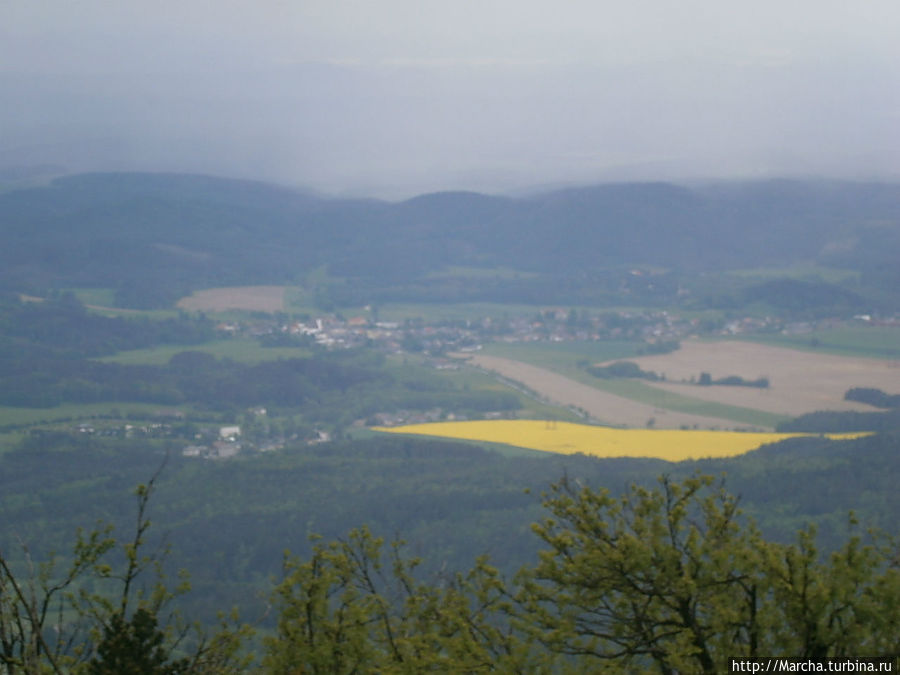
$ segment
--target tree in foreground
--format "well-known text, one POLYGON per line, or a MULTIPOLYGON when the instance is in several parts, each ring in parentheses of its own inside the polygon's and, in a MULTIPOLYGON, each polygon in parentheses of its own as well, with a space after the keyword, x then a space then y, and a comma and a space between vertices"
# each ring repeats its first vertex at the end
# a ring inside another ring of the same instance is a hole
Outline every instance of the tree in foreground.
POLYGON ((317 545, 308 561, 290 560, 275 598, 280 612, 277 635, 267 642, 265 668, 271 673, 566 672, 727 673, 729 656, 886 656, 900 654, 900 572, 890 550, 864 544, 853 534, 842 548, 824 559, 816 549, 813 530, 802 531, 793 545, 766 542, 754 526, 741 520, 736 498, 715 487, 711 478, 695 477, 679 483, 664 477, 656 489, 633 486, 622 498, 562 481, 544 499, 551 516, 533 528, 547 546, 535 566, 524 568, 511 584, 480 559, 471 572, 427 585, 413 579, 415 561, 404 560, 399 546, 392 547, 388 562, 382 559, 381 542, 364 530, 353 532, 347 540, 317 545))
MULTIPOLYGON (((853 533, 841 548, 825 557, 816 549, 813 529, 801 531, 793 545, 770 542, 740 516, 737 500, 705 476, 674 482, 664 476, 656 488, 635 486, 620 497, 562 480, 544 499, 549 516, 533 528, 546 546, 537 561, 508 582, 482 557, 470 571, 424 582, 417 576, 418 559, 405 557, 400 542, 387 548, 364 527, 332 543, 317 541, 309 559, 286 558, 284 579, 274 590, 278 622, 274 635, 266 639, 262 670, 271 673, 579 673, 588 672, 727 673, 729 657, 756 656, 834 657, 899 655, 900 651, 900 561, 895 546, 868 544, 853 533)), ((58 576, 49 562, 17 577, 6 558, 0 555, 0 666, 6 673, 174 674, 244 672, 250 661, 240 652, 245 631, 228 627, 187 644, 188 625, 161 612, 173 595, 160 580, 146 587, 137 580, 159 569, 159 558, 143 555, 151 483, 138 489, 138 514, 134 538, 120 547, 105 528, 80 537, 68 569, 58 576), (116 548, 125 558, 118 566, 104 562, 116 548)))
POLYGON ((679 484, 663 477, 657 489, 634 487, 622 498, 561 482, 544 502, 553 515, 534 529, 548 546, 535 567, 524 571, 518 592, 523 609, 519 626, 555 652, 628 671, 727 673, 729 657, 779 655, 805 657, 882 656, 900 654, 900 573, 888 550, 863 545, 859 536, 851 536, 842 548, 823 560, 815 546, 813 530, 800 532, 797 544, 787 545, 765 541, 755 527, 740 520, 736 498, 712 486, 712 478, 691 478, 679 484))
POLYGON ((513 634, 508 619, 511 599, 497 570, 481 558, 467 575, 460 574, 429 584, 417 581, 413 573, 420 560, 403 558, 400 542, 394 543, 386 556, 383 552, 383 542, 364 528, 352 531, 346 539, 316 544, 309 560, 287 559, 285 578, 275 591, 279 617, 276 636, 267 640, 264 667, 270 673, 319 673, 323 674, 366 673, 481 672, 499 669, 505 672, 534 672, 527 667, 534 655, 529 653, 528 645, 513 634))
POLYGON ((59 575, 55 558, 33 565, 26 549, 24 572, 16 573, 10 560, 0 552, 0 665, 5 673, 84 673, 92 675, 162 675, 241 672, 249 660, 239 652, 248 629, 231 625, 224 619, 219 631, 211 634, 196 625, 189 625, 175 612, 166 614, 165 626, 158 623, 171 599, 188 589, 186 581, 172 591, 165 585, 161 567, 164 555, 145 555, 146 535, 150 525, 146 510, 159 472, 146 484, 136 488, 137 516, 132 540, 120 544, 111 535, 111 526, 96 529, 87 534, 80 532, 67 569, 59 575), (118 552, 125 562, 109 563, 109 557, 118 552), (152 583, 144 584, 145 577, 153 575, 152 583))

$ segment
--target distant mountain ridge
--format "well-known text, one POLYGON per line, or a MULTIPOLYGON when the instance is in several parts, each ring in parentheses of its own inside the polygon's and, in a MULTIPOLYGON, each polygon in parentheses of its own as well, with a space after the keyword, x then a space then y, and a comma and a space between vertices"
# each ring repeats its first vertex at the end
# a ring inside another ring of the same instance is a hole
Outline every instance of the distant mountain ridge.
POLYGON ((717 184, 694 189, 665 183, 628 183, 564 189, 521 199, 468 192, 432 193, 397 203, 360 199, 333 199, 263 183, 193 175, 133 174, 85 174, 58 178, 47 186, 0 193, 0 287, 24 292, 56 286, 99 286, 116 288, 120 303, 132 306, 162 306, 195 288, 236 284, 295 283, 323 264, 336 276, 408 283, 447 266, 501 267, 564 278, 596 274, 601 269, 645 265, 696 273, 726 269, 784 265, 810 261, 857 270, 869 276, 872 286, 889 290, 900 254, 900 184, 789 180, 717 184))

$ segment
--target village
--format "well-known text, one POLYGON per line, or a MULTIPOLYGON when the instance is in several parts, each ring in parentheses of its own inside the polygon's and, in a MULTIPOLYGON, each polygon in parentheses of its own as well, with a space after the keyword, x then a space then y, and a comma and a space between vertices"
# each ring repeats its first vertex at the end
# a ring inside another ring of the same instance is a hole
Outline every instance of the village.
POLYGON ((420 318, 397 321, 383 321, 361 316, 345 317, 339 313, 290 320, 269 319, 223 322, 216 327, 219 332, 230 336, 253 337, 270 346, 287 346, 316 345, 331 349, 370 347, 389 353, 419 353, 439 357, 449 352, 477 351, 488 342, 518 343, 621 340, 646 342, 650 351, 670 351, 677 348, 678 341, 690 337, 713 337, 758 334, 800 335, 847 325, 900 326, 900 316, 874 317, 870 315, 857 315, 850 319, 834 317, 803 321, 790 321, 772 316, 747 316, 725 319, 687 317, 665 310, 642 310, 592 311, 554 307, 539 309, 527 315, 493 317, 487 316, 475 319, 428 321, 420 318))
MULTIPOLYGON (((479 352, 486 343, 552 343, 618 340, 640 342, 646 354, 671 352, 678 349, 681 340, 698 336, 718 337, 754 334, 803 335, 848 324, 900 326, 900 318, 859 315, 849 319, 830 318, 804 322, 786 321, 770 316, 737 318, 714 321, 708 318, 684 317, 665 310, 600 311, 554 308, 543 308, 526 315, 428 322, 424 320, 382 321, 362 316, 345 317, 338 313, 295 319, 279 316, 218 323, 217 331, 224 336, 257 339, 262 345, 333 349, 370 348, 389 354, 418 355, 424 365, 439 370, 456 370, 462 366, 451 355, 479 352)), ((210 460, 231 458, 239 454, 266 452, 283 448, 288 443, 318 444, 332 440, 332 432, 312 427, 298 434, 285 433, 270 422, 265 408, 253 408, 237 413, 232 422, 192 413, 190 421, 178 410, 160 409, 149 421, 120 418, 82 422, 71 428, 77 434, 130 438, 169 439, 187 442, 180 452, 185 457, 210 460)), ((461 411, 436 408, 427 410, 384 410, 354 421, 351 428, 360 428, 468 419, 461 411)), ((486 419, 505 417, 510 411, 481 413, 486 419)))

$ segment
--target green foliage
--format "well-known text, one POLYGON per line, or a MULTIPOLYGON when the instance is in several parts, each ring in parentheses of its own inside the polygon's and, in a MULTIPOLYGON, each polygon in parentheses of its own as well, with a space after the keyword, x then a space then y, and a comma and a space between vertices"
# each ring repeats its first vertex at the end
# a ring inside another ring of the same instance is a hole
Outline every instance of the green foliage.
POLYGON ((11 406, 52 407, 63 402, 139 402, 163 405, 191 405, 219 411, 246 408, 257 405, 291 407, 312 422, 342 426, 376 412, 402 409, 425 410, 437 408, 464 413, 518 409, 520 399, 510 392, 479 388, 470 391, 450 385, 446 379, 426 369, 410 367, 402 369, 389 367, 381 355, 364 351, 324 352, 301 358, 288 358, 249 364, 217 358, 206 352, 192 350, 175 353, 166 365, 129 365, 91 360, 52 358, 9 360, 5 365, 0 358, 0 403, 11 406))
POLYGON ((545 502, 553 516, 534 528, 549 547, 533 570, 526 572, 522 594, 532 628, 549 649, 617 664, 631 671, 726 673, 729 656, 785 655, 808 657, 893 654, 898 646, 900 576, 887 551, 861 545, 860 537, 853 536, 824 563, 815 545, 813 530, 801 532, 796 544, 784 545, 764 540, 754 526, 740 522, 736 499, 720 489, 710 490, 712 478, 690 478, 679 484, 664 477, 658 490, 636 487, 620 498, 562 482, 545 502))
MULTIPOLYGON (((90 313, 72 294, 62 294, 40 302, 21 302, 15 298, 0 296, 0 358, 7 359, 14 356, 18 359, 93 357, 112 354, 118 351, 144 348, 153 345, 194 345, 209 341, 214 337, 214 325, 210 319, 180 314, 176 317, 153 321, 145 317, 108 317, 90 313)), ((9 365, 1 362, 5 370, 9 365)))
POLYGON ((635 486, 620 498, 563 480, 543 502, 552 515, 533 528, 547 547, 534 567, 524 566, 513 585, 503 580, 483 557, 468 574, 424 584, 413 576, 418 560, 403 558, 395 544, 387 561, 382 560, 382 543, 364 528, 329 544, 317 543, 308 560, 290 559, 276 593, 279 616, 278 635, 266 642, 265 670, 272 673, 431 672, 605 672, 726 673, 730 657, 791 656, 804 658, 896 655, 900 644, 900 576, 895 547, 866 545, 856 533, 824 560, 816 547, 814 529, 801 530, 794 544, 767 542, 753 525, 742 521, 736 499, 704 476, 677 482, 663 476, 657 489, 635 486))
POLYGON ((156 616, 145 608, 139 608, 133 614, 130 620, 126 620, 122 614, 115 614, 103 628, 103 636, 97 648, 97 654, 89 663, 85 672, 89 675, 177 675, 186 671, 190 660, 186 658, 170 661, 168 652, 164 646, 165 635, 157 626, 156 616))
POLYGON ((629 378, 644 379, 652 381, 657 381, 661 379, 655 372, 642 370, 637 363, 628 361, 619 361, 606 366, 588 366, 586 369, 590 374, 601 379, 620 378, 629 378))
POLYGON ((767 377, 760 377, 754 380, 748 380, 740 376, 734 375, 726 376, 722 378, 713 379, 711 375, 707 372, 701 372, 697 380, 697 384, 701 386, 711 386, 715 385, 732 386, 740 386, 760 388, 768 388, 770 383, 767 377))
POLYGON ((84 614, 78 613, 74 621, 70 619, 65 631, 57 630, 51 639, 47 631, 50 621, 68 619, 66 610, 72 607, 73 596, 82 578, 89 575, 104 576, 107 568, 99 562, 116 545, 109 535, 109 528, 92 530, 87 536, 79 530, 69 565, 62 574, 57 574, 57 561, 54 557, 35 565, 27 548, 23 550, 27 573, 23 576, 16 573, 10 560, 0 550, 0 662, 8 673, 39 673, 50 667, 54 673, 61 673, 61 665, 77 663, 84 652, 82 643, 90 629, 90 622, 84 614))
MULTIPOLYGON (((896 513, 900 513, 898 436, 882 434, 840 442, 816 437, 793 439, 734 458, 670 464, 659 460, 595 458, 546 454, 512 457, 454 442, 388 436, 307 446, 297 443, 281 451, 225 461, 202 461, 178 456, 181 446, 173 443, 164 481, 157 486, 153 512, 166 533, 179 566, 191 570, 192 592, 175 600, 188 615, 210 624, 220 609, 239 605, 242 615, 259 616, 266 610, 259 596, 278 573, 285 547, 302 556, 309 555, 308 533, 315 532, 330 540, 363 523, 381 535, 401 534, 415 554, 424 556, 419 571, 466 570, 476 556, 488 552, 494 565, 509 575, 534 558, 539 545, 528 525, 542 516, 536 499, 522 492, 527 488, 537 493, 546 488, 548 478, 565 474, 588 485, 618 490, 631 483, 652 484, 656 475, 669 471, 676 479, 697 472, 728 475, 729 488, 742 496, 742 508, 758 522, 765 538, 788 543, 808 522, 818 522, 823 551, 836 550, 844 541, 846 513, 854 509, 864 523, 896 532, 896 513)), ((71 534, 79 524, 113 519, 118 533, 131 531, 133 506, 122 486, 136 484, 157 469, 165 444, 143 439, 108 439, 90 435, 61 433, 30 437, 0 456, 0 507, 6 526, 0 529, 0 550, 17 551, 20 536, 37 560, 70 547, 71 534)), ((177 571, 170 562, 166 572, 172 579, 177 571)))
MULTIPOLYGON (((440 547, 416 544, 438 560, 411 558, 400 541, 387 546, 365 526, 330 542, 315 538, 308 552, 287 558, 273 600, 277 625, 265 644, 266 672, 604 672, 721 672, 729 655, 837 656, 893 654, 900 646, 900 579, 894 543, 876 538, 868 544, 853 525, 828 553, 818 550, 814 528, 804 528, 791 542, 768 539, 739 513, 737 500, 709 478, 663 478, 657 487, 635 485, 621 495, 583 486, 592 466, 609 478, 614 464, 571 458, 571 474, 544 496, 547 515, 533 527, 545 549, 510 582, 484 555, 466 573, 456 561, 444 570, 440 547)), ((15 570, 4 556, 0 609, 0 647, 12 671, 35 672, 44 665, 57 672, 176 672, 238 672, 247 666, 246 631, 225 623, 214 635, 182 641, 190 626, 163 611, 183 589, 167 589, 160 556, 148 554, 146 506, 157 485, 153 481, 138 489, 134 535, 119 545, 105 528, 80 536, 65 575, 51 565, 15 570), (51 620, 64 630, 43 630, 51 620)), ((470 503, 477 494, 496 520, 527 496, 502 495, 484 466, 491 453, 448 443, 438 472, 445 499, 433 489, 401 500, 375 479, 372 460, 388 463, 382 468, 421 489, 422 478, 409 467, 440 454, 441 444, 410 441, 319 447, 294 471, 290 454, 207 467, 159 494, 162 503, 175 501, 185 486, 220 482, 224 471, 236 479, 220 497, 233 506, 235 493, 265 493, 266 506, 340 476, 366 492, 369 513, 402 515, 402 520, 377 519, 379 529, 410 532, 419 517, 484 541, 473 520, 451 519, 452 504, 470 503), (480 482, 485 491, 463 492, 453 486, 480 482), (349 467, 368 458, 362 481, 349 467)), ((310 529, 311 507, 290 504, 290 512, 303 514, 281 530, 271 529, 272 521, 230 514, 202 528, 239 531, 248 567, 259 569, 266 539, 289 543, 288 529, 310 529)), ((310 498, 330 503, 315 523, 330 532, 361 512, 348 509, 343 518, 326 523, 325 516, 341 506, 327 487, 310 498)), ((215 505, 200 495, 164 512, 167 522, 215 505)), ((545 477, 547 462, 520 458, 502 467, 525 465, 545 477)), ((25 468, 6 463, 13 480, 28 480, 25 468)), ((784 464, 794 452, 783 451, 760 462, 784 464)), ((818 483, 828 500, 843 504, 839 494, 818 483)), ((738 489, 762 500, 745 478, 738 489)), ((71 457, 81 463, 91 454, 87 446, 71 457)), ((197 546, 219 549, 230 545, 206 541, 197 546)), ((785 485, 802 483, 786 472, 785 485)), ((231 576, 233 570, 219 566, 217 574, 231 576)), ((531 559, 533 552, 520 551, 519 560, 531 559)), ((513 478, 520 486, 527 472, 513 478)))
POLYGON ((752 286, 744 291, 742 299, 745 303, 762 303, 795 318, 809 318, 819 316, 848 315, 865 306, 865 301, 858 293, 829 283, 801 281, 794 279, 777 279, 752 286))
POLYGON ((740 528, 736 521, 736 500, 720 492, 705 496, 700 492, 710 481, 691 478, 682 485, 664 480, 662 491, 635 487, 624 498, 616 499, 604 491, 578 490, 564 483, 556 487, 547 504, 555 518, 536 526, 535 531, 550 547, 526 579, 524 600, 549 649, 616 663, 634 672, 653 667, 663 672, 723 672, 727 655, 755 655, 761 627, 756 623, 753 551, 761 544, 755 530, 740 528), (742 644, 757 643, 742 650, 742 644))
POLYGON ((508 671, 520 673, 532 657, 527 644, 514 635, 508 622, 496 619, 507 613, 511 602, 499 573, 482 557, 467 575, 458 574, 434 584, 421 583, 413 575, 419 560, 402 556, 402 542, 393 542, 386 560, 382 552, 383 542, 364 528, 352 531, 347 538, 326 544, 316 544, 308 561, 287 560, 284 580, 277 586, 276 601, 279 614, 277 636, 266 641, 265 671, 272 673, 323 673, 388 672, 395 673, 508 671))
POLYGON ((863 402, 876 407, 888 409, 893 408, 900 408, 900 395, 896 394, 890 395, 879 389, 862 387, 855 387, 848 390, 843 397, 847 400, 863 402))
POLYGON ((235 673, 248 663, 248 657, 238 653, 241 643, 249 634, 247 627, 236 627, 223 622, 220 632, 210 635, 197 624, 188 654, 180 657, 175 653, 183 650, 182 641, 193 629, 175 612, 165 627, 158 626, 158 618, 167 603, 190 588, 185 580, 173 591, 166 586, 162 569, 163 554, 144 554, 146 533, 151 525, 145 513, 159 472, 146 484, 137 487, 137 515, 132 540, 120 544, 111 536, 112 526, 98 527, 86 534, 80 531, 66 572, 58 575, 56 556, 35 566, 26 547, 24 572, 16 572, 10 559, 0 551, 0 663, 8 673, 83 673, 91 675, 120 674, 235 673), (155 581, 148 586, 138 584, 151 571, 155 573, 155 581))
POLYGON ((779 424, 776 430, 786 432, 835 433, 848 432, 883 432, 900 430, 900 409, 878 412, 834 411, 821 411, 805 414, 779 424))
POLYGON ((900 577, 896 547, 863 545, 860 535, 852 534, 842 546, 823 561, 815 543, 815 528, 800 531, 795 546, 766 546, 762 568, 766 575, 764 581, 771 589, 773 626, 770 653, 785 653, 807 658, 867 656, 896 656, 900 651, 900 577))

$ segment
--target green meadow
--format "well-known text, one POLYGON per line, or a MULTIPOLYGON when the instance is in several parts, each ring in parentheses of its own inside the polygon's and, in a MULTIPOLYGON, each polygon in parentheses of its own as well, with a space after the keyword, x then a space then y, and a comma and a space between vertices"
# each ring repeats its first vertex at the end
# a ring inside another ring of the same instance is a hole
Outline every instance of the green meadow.
POLYGON ((257 363, 285 358, 296 358, 310 355, 309 350, 297 347, 262 347, 255 339, 224 339, 197 345, 166 345, 143 349, 125 351, 98 360, 126 365, 164 365, 176 354, 187 351, 205 352, 214 356, 252 365, 257 363))
POLYGON ((0 406, 0 428, 39 424, 50 424, 79 419, 87 419, 99 417, 115 417, 131 415, 137 415, 151 417, 162 411, 173 410, 170 406, 156 404, 121 402, 108 402, 106 403, 74 404, 67 404, 46 408, 39 408, 0 406))
POLYGON ((900 359, 900 326, 874 326, 860 323, 859 325, 847 325, 835 328, 818 330, 795 335, 754 335, 740 336, 742 340, 752 341, 764 344, 835 355, 883 359, 900 359))

